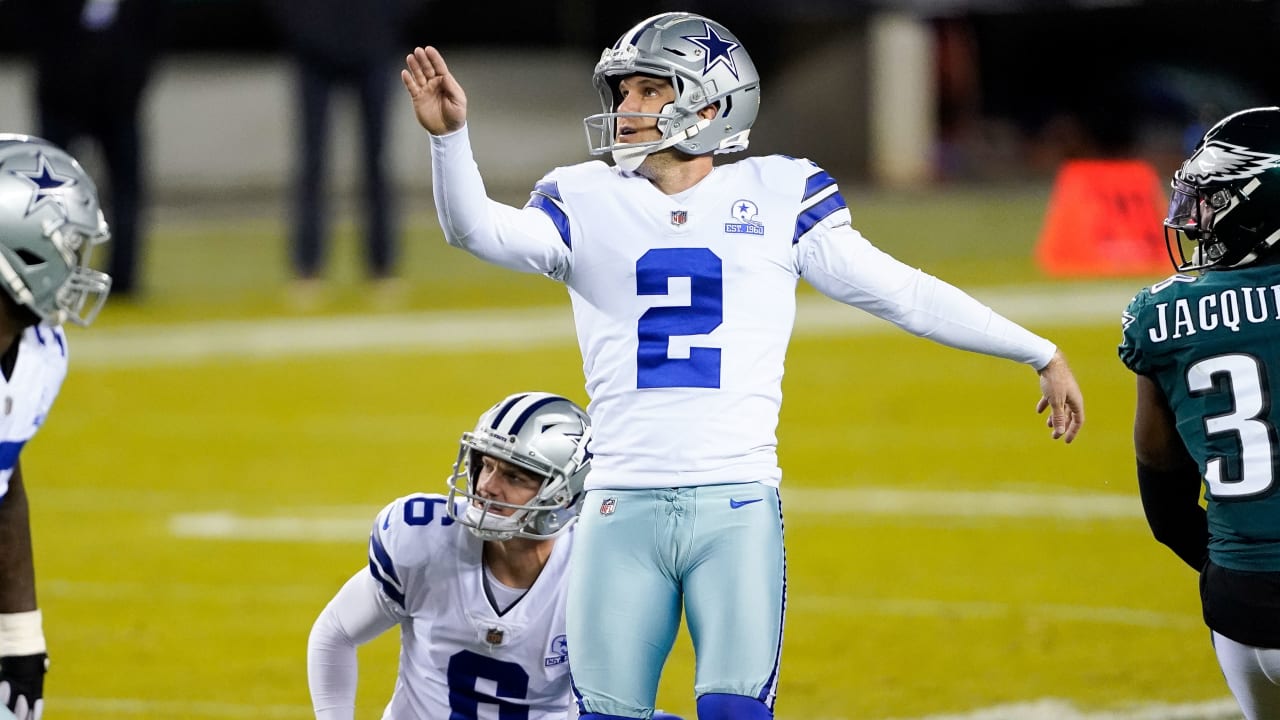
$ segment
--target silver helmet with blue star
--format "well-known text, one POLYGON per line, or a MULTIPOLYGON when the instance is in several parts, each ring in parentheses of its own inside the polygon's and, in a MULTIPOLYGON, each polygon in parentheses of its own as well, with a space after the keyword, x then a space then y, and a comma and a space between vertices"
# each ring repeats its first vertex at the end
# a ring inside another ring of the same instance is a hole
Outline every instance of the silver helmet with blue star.
POLYGON ((39 320, 54 325, 70 322, 84 326, 90 324, 107 298, 111 283, 110 276, 89 267, 93 248, 109 239, 108 228, 99 204, 96 186, 77 161, 62 149, 42 139, 24 135, 0 134, 0 285, 13 301, 31 311, 39 320))
POLYGON ((591 155, 611 153, 616 164, 624 170, 635 170, 649 154, 671 147, 690 155, 739 151, 747 148, 750 129, 758 114, 760 80, 755 66, 739 40, 721 24, 702 16, 683 12, 671 12, 653 16, 625 32, 612 47, 605 49, 594 70, 593 81, 601 99, 603 112, 584 119, 591 155), (655 114, 616 112, 621 100, 618 90, 620 79, 637 74, 669 79, 676 92, 676 100, 655 114), (616 124, 619 117, 657 117, 663 138, 647 143, 619 143, 616 124), (699 110, 716 105, 716 115, 710 119, 699 117, 699 110))
POLYGON ((449 480, 448 515, 482 539, 502 541, 515 537, 540 540, 552 538, 560 534, 576 521, 591 460, 590 450, 591 422, 584 409, 565 397, 545 392, 522 392, 506 397, 484 413, 473 430, 463 434, 458 455, 449 480), (524 504, 513 504, 485 496, 479 486, 481 470, 486 456, 509 464, 539 484, 535 493, 524 504))

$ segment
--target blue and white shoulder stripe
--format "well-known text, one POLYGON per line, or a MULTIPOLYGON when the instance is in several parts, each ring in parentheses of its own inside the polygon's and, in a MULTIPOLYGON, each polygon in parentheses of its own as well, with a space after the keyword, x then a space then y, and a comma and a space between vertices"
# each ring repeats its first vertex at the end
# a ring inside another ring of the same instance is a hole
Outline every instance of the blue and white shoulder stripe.
POLYGON ((377 516, 369 540, 369 570, 388 598, 405 608, 406 572, 429 565, 437 554, 451 548, 458 531, 457 524, 448 515, 446 506, 448 499, 442 495, 419 493, 400 498, 386 506, 377 516))
POLYGON ((846 202, 840 192, 835 179, 825 170, 813 163, 809 163, 809 173, 806 178, 795 225, 793 244, 798 243, 801 238, 820 224, 836 225, 849 223, 849 215, 846 202))

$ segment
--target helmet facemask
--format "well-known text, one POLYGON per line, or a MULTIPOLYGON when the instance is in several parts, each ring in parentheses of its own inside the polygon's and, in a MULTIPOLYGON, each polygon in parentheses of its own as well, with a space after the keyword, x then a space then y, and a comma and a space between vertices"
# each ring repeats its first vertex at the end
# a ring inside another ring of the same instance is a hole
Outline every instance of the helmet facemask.
POLYGON ((1280 107, 1241 111, 1221 121, 1207 132, 1192 155, 1174 175, 1171 185, 1170 205, 1164 223, 1167 249, 1172 263, 1179 273, 1191 273, 1216 268, 1230 268, 1251 264, 1269 252, 1280 239, 1280 217, 1274 209, 1280 198, 1280 153, 1266 150, 1280 150, 1280 107))

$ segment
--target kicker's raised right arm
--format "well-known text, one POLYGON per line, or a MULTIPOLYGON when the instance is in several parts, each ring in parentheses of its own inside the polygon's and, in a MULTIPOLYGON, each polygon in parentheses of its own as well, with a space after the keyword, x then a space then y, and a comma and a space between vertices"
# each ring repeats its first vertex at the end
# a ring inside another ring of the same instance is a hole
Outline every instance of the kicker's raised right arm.
POLYGON ((545 211, 533 206, 520 209, 489 199, 473 154, 466 126, 453 133, 431 136, 433 191, 439 220, 448 244, 462 248, 484 260, 517 271, 544 274, 562 280, 569 268, 570 250, 559 229, 545 211))

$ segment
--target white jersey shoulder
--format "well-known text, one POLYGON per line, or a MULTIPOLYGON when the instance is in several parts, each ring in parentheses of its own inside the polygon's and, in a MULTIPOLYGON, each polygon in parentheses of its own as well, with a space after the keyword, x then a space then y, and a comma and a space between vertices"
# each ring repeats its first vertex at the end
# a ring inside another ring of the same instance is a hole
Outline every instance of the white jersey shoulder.
POLYGON ((796 285, 800 276, 796 247, 815 228, 848 222, 848 211, 832 176, 811 162, 782 156, 767 156, 721 165, 688 191, 666 196, 645 178, 594 162, 557 169, 536 186, 531 203, 550 215, 571 253, 570 269, 562 279, 570 290, 594 427, 593 468, 586 487, 668 487, 754 481, 777 483, 780 478, 775 448, 784 356, 794 322, 796 285))
POLYGON ((392 609, 402 620, 399 680, 384 718, 483 717, 514 712, 531 720, 563 720, 572 702, 565 629, 565 597, 569 557, 574 535, 572 529, 556 540, 550 558, 534 585, 513 605, 499 613, 490 600, 482 561, 484 542, 447 516, 444 496, 418 493, 396 500, 379 513, 370 541, 370 567, 392 609))
POLYGON ((0 481, 0 498, 6 494, 11 476, 22 450, 45 421, 59 392, 67 372, 68 362, 68 349, 66 336, 62 327, 39 324, 26 329, 21 336, 15 365, 9 377, 0 376, 0 481))

